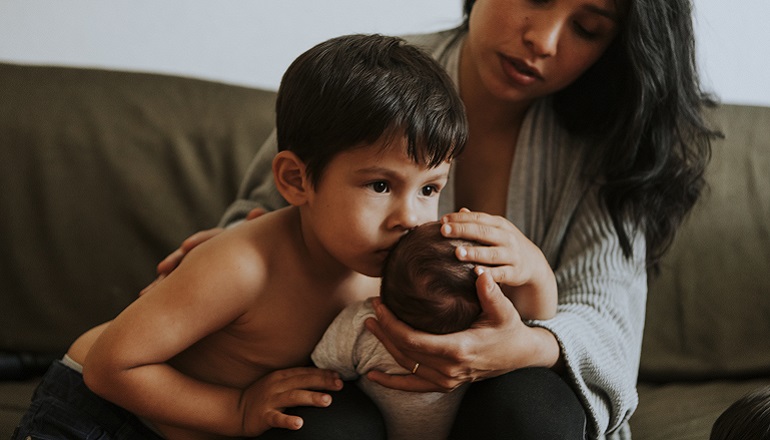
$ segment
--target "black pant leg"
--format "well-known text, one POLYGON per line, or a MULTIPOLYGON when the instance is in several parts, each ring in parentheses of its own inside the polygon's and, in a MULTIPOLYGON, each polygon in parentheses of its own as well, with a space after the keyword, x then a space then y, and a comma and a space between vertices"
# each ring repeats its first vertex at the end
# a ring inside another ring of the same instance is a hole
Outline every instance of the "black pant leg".
POLYGON ((458 412, 450 438, 455 439, 580 440, 585 438, 586 413, 578 398, 569 385, 558 375, 549 369, 543 368, 528 368, 518 370, 498 377, 474 383, 469 387, 458 412))
POLYGON ((304 421, 303 427, 296 431, 284 429, 271 429, 258 438, 262 440, 284 439, 295 440, 333 440, 343 439, 358 440, 371 440, 386 439, 386 430, 384 421, 378 409, 371 399, 356 386, 354 382, 345 382, 343 389, 338 392, 330 392, 332 403, 328 408, 306 407, 299 407, 287 409, 286 413, 302 417, 304 421))

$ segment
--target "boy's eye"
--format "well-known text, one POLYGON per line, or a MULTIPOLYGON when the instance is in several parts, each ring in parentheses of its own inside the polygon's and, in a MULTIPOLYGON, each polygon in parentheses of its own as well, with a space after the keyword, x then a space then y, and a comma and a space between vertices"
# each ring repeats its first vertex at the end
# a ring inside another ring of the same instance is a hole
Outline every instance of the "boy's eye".
POLYGON ((435 186, 430 185, 428 186, 423 187, 421 191, 423 196, 431 196, 437 193, 438 193, 438 188, 435 186))
POLYGON ((377 181, 379 182, 374 182, 369 184, 369 185, 375 192, 379 193, 383 193, 387 192, 389 188, 387 183, 383 181, 377 181))

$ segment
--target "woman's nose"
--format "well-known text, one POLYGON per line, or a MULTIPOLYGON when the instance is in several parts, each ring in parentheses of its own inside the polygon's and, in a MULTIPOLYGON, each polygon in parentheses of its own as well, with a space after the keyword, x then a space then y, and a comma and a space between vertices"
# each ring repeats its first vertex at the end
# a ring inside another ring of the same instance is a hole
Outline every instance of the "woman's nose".
POLYGON ((540 58, 550 57, 556 55, 559 41, 564 24, 563 20, 557 17, 551 17, 546 14, 534 16, 527 18, 528 25, 524 34, 525 43, 530 49, 534 55, 540 58))

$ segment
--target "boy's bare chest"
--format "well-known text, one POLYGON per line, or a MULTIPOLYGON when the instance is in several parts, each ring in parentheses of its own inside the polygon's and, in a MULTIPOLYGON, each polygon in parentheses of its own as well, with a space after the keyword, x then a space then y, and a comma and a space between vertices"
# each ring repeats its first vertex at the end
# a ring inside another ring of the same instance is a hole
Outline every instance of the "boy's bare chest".
POLYGON ((204 380, 240 387, 244 387, 273 370, 311 365, 310 354, 330 323, 345 306, 355 300, 373 295, 377 292, 364 289, 359 296, 352 292, 345 291, 327 295, 320 295, 313 289, 296 286, 290 289, 276 289, 261 295, 249 312, 222 330, 214 333, 198 342, 175 360, 184 364, 177 367, 204 380), (194 365, 184 359, 195 360, 194 365))

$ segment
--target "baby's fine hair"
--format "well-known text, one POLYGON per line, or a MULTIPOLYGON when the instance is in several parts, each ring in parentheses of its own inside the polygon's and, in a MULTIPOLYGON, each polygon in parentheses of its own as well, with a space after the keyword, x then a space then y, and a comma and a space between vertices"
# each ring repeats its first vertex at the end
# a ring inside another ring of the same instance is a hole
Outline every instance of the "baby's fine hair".
POLYGON ((456 247, 460 245, 473 246, 479 243, 462 240, 445 238, 441 235, 439 222, 432 222, 421 225, 404 235, 387 257, 383 270, 380 296, 383 302, 397 317, 414 328, 419 330, 436 334, 452 333, 466 329, 477 319, 481 311, 475 285, 477 277, 473 269, 473 265, 458 260, 455 253, 456 247))
POLYGON ((374 34, 341 36, 318 44, 302 54, 289 66, 282 79, 276 102, 276 122, 278 149, 292 151, 305 163, 312 184, 317 185, 325 167, 338 153, 384 140, 384 146, 406 139, 406 152, 414 162, 434 167, 457 156, 464 146, 467 138, 467 126, 463 104, 451 80, 441 66, 425 52, 399 38, 374 34))
POLYGON ((770 440, 770 386, 765 386, 745 395, 735 402, 718 417, 712 428, 710 440, 741 440, 745 439, 760 440, 770 440))

